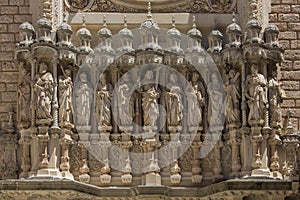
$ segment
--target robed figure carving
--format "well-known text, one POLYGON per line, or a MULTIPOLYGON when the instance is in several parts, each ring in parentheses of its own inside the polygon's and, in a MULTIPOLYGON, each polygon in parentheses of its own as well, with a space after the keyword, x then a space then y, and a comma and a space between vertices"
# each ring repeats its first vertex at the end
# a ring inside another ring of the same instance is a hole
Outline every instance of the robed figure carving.
POLYGON ((90 120, 91 100, 91 90, 88 84, 87 74, 84 72, 82 72, 79 76, 79 81, 77 87, 76 85, 75 95, 76 115, 76 124, 80 126, 89 126, 90 120))
POLYGON ((169 79, 170 81, 167 85, 166 89, 167 91, 165 97, 165 101, 167 116, 167 125, 170 126, 179 126, 183 117, 183 109, 182 94, 181 89, 178 82, 176 74, 171 74, 169 79))
POLYGON ((17 89, 19 96, 18 102, 19 110, 19 119, 18 119, 20 122, 29 124, 30 116, 30 96, 31 86, 30 73, 23 65, 21 62, 20 71, 18 82, 17 89))
POLYGON ((248 122, 251 125, 262 125, 263 123, 264 112, 266 104, 266 95, 265 93, 266 81, 265 77, 261 74, 258 73, 258 66, 256 65, 252 65, 251 68, 251 74, 248 75, 246 79, 246 85, 245 83, 246 91, 245 95, 248 99, 248 105, 249 109, 248 122))
POLYGON ((122 126, 131 126, 133 125, 134 109, 134 98, 131 97, 133 92, 132 93, 133 86, 130 80, 128 73, 125 73, 122 77, 120 85, 119 83, 118 91, 118 105, 119 121, 119 125, 122 126))
POLYGON ((112 85, 107 82, 107 79, 105 74, 101 74, 99 78, 99 81, 97 86, 96 95, 96 103, 95 107, 96 115, 98 122, 99 126, 111 126, 111 105, 112 89, 112 85))
POLYGON ((226 116, 227 122, 228 124, 240 122, 240 98, 241 98, 239 85, 240 83, 240 73, 235 71, 236 70, 232 69, 228 72, 226 83, 225 81, 226 95, 226 116))
POLYGON ((279 129, 282 125, 282 116, 280 104, 282 103, 282 98, 285 97, 285 93, 277 79, 277 73, 274 69, 274 71, 272 71, 272 77, 269 79, 268 84, 268 91, 270 110, 270 123, 272 127, 279 127, 279 129))
POLYGON ((52 74, 49 72, 47 72, 48 67, 46 63, 42 62, 39 65, 39 73, 33 86, 34 91, 36 100, 36 115, 37 119, 42 120, 52 121, 51 108, 51 104, 53 96, 53 88, 54 82, 52 74))
POLYGON ((211 77, 211 81, 208 83, 209 103, 208 115, 211 128, 223 126, 225 117, 224 114, 225 109, 224 104, 225 99, 224 92, 224 86, 219 78, 218 79, 217 73, 212 73, 211 77))
POLYGON ((149 126, 153 127, 157 126, 157 121, 159 116, 159 112, 158 99, 160 96, 160 94, 157 88, 157 86, 154 80, 154 76, 152 70, 147 70, 144 78, 142 81, 142 105, 144 126, 149 126))
POLYGON ((194 72, 193 71, 191 79, 190 84, 187 89, 187 98, 188 106, 187 123, 189 127, 195 127, 202 126, 202 109, 205 103, 204 98, 202 91, 204 88, 200 80, 200 76, 198 73, 194 72))
POLYGON ((62 69, 63 74, 64 75, 59 77, 59 105, 60 103, 59 112, 59 121, 61 126, 62 126, 69 124, 69 126, 72 122, 73 107, 72 105, 73 89, 73 85, 71 75, 71 70, 67 69, 65 71, 62 69))

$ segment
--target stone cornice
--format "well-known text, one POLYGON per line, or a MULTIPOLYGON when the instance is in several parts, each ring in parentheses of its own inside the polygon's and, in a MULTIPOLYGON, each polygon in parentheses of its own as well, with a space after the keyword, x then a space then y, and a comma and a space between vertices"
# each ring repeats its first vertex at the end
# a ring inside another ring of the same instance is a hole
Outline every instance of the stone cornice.
POLYGON ((286 181, 246 179, 230 180, 211 185, 203 188, 191 187, 179 187, 157 186, 116 187, 100 187, 75 181, 65 180, 47 180, 43 179, 37 180, 23 179, 25 180, 10 180, 0 181, 0 189, 3 191, 8 191, 15 190, 13 191, 40 190, 70 190, 99 197, 135 197, 147 195, 173 197, 204 197, 221 194, 231 194, 236 192, 240 192, 243 194, 247 194, 256 191, 267 192, 271 193, 280 191, 288 194, 292 192, 292 181, 286 181))

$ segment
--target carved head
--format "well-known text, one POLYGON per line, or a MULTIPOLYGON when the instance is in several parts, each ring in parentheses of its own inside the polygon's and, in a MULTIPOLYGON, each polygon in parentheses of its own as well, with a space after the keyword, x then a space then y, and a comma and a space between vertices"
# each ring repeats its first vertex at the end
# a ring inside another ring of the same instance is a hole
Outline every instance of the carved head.
POLYGON ((152 70, 148 70, 145 75, 145 79, 150 80, 154 79, 153 78, 153 74, 152 70))
POLYGON ((170 82, 175 83, 177 82, 177 78, 176 74, 171 74, 169 80, 170 78, 170 82))
POLYGON ((192 75, 192 82, 195 82, 199 80, 199 74, 197 72, 193 72, 192 75))
POLYGON ((230 78, 234 78, 234 77, 236 73, 237 72, 233 69, 231 69, 228 74, 229 79, 230 78))
POLYGON ((41 62, 39 65, 39 73, 42 74, 46 73, 48 68, 47 64, 45 62, 41 62))
POLYGON ((253 75, 257 75, 258 73, 258 66, 253 64, 251 67, 251 74, 253 75))
POLYGON ((105 85, 106 83, 106 75, 104 74, 100 74, 99 79, 99 81, 100 83, 105 85))
POLYGON ((79 77, 81 82, 86 83, 87 81, 87 74, 84 72, 80 74, 79 77))
POLYGON ((65 72, 65 73, 69 78, 71 75, 71 70, 70 69, 66 69, 65 72))

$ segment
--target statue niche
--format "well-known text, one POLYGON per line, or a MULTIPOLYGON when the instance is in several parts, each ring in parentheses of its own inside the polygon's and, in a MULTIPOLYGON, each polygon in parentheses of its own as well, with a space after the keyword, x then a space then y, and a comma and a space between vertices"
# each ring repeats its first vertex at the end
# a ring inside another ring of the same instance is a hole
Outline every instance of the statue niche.
POLYGON ((72 100, 73 94, 73 85, 71 75, 71 71, 70 69, 66 69, 65 72, 62 68, 62 71, 63 75, 59 77, 59 104, 60 102, 59 111, 59 122, 60 126, 65 127, 71 126, 72 128, 71 122, 72 124, 73 107, 72 102, 74 101, 72 100))
POLYGON ((125 73, 122 77, 122 78, 117 91, 118 91, 118 105, 119 121, 118 123, 120 127, 122 127, 127 126, 125 127, 131 126, 133 125, 134 109, 134 99, 135 98, 131 97, 132 91, 130 91, 134 88, 130 80, 129 74, 127 73, 125 73))
POLYGON ((240 100, 241 98, 239 84, 240 86, 240 73, 235 70, 236 69, 231 69, 228 73, 226 79, 227 79, 225 83, 226 93, 226 116, 227 124, 238 123, 239 125, 240 119, 240 100))
POLYGON ((30 71, 26 69, 23 62, 21 62, 20 65, 20 73, 18 79, 17 92, 18 90, 18 102, 19 112, 18 121, 22 123, 23 125, 28 126, 30 125, 30 100, 31 88, 30 71))
POLYGON ((273 72, 272 70, 272 77, 269 79, 268 84, 268 91, 270 110, 270 121, 271 127, 277 128, 281 128, 282 126, 282 116, 280 104, 282 103, 282 98, 286 96, 285 95, 284 91, 281 87, 281 83, 278 82, 277 77, 277 73, 275 69, 273 72))
POLYGON ((183 118, 183 109, 182 94, 182 90, 178 82, 178 79, 176 74, 171 74, 169 78, 169 83, 167 84, 165 96, 165 101, 167 116, 167 122, 168 128, 173 127, 179 126, 183 118))
POLYGON ((33 85, 33 88, 36 100, 35 102, 35 106, 36 116, 38 121, 36 122, 41 123, 49 124, 52 120, 51 109, 51 104, 53 96, 53 90, 54 82, 53 77, 51 73, 46 70, 48 70, 48 66, 45 62, 41 62, 39 65, 39 73, 36 77, 35 81, 33 85))
POLYGON ((159 115, 158 99, 160 96, 160 94, 157 88, 157 84, 155 84, 153 72, 152 70, 147 70, 144 78, 141 83, 142 85, 141 91, 142 97, 142 104, 143 116, 144 126, 147 127, 157 127, 157 122, 159 115))
POLYGON ((202 127, 202 111, 205 104, 204 95, 203 96, 204 87, 201 81, 200 80, 200 76, 197 72, 193 72, 192 75, 191 79, 190 84, 187 89, 187 97, 188 107, 187 124, 190 129, 194 127, 198 128, 199 126, 202 127))
POLYGON ((85 72, 81 72, 83 73, 79 74, 79 81, 75 91, 75 95, 76 115, 76 124, 80 126, 89 126, 90 122, 91 97, 92 93, 90 88, 88 84, 87 73, 85 72))
POLYGON ((246 91, 245 95, 247 99, 248 97, 248 105, 249 109, 248 122, 251 125, 262 125, 264 121, 263 119, 264 117, 264 112, 266 105, 266 97, 265 93, 266 81, 265 77, 261 74, 258 73, 258 66, 256 65, 252 65, 251 68, 251 74, 248 75, 246 79, 246 85, 245 83, 246 91))
POLYGON ((107 82, 107 79, 105 74, 101 74, 99 78, 99 81, 97 86, 96 95, 96 103, 95 107, 97 120, 98 120, 98 125, 101 126, 107 127, 111 126, 111 108, 112 90, 112 86, 111 84, 107 82))

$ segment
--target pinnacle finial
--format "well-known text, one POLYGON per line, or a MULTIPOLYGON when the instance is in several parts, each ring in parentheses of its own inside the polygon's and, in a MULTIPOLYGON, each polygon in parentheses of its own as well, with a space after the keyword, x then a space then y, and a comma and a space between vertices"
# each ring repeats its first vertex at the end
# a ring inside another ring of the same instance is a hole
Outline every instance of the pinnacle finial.
POLYGON ((124 15, 124 27, 127 28, 127 17, 128 16, 124 15))
POLYGON ((85 27, 86 27, 86 20, 85 15, 82 15, 82 26, 85 27))
POLYGON ((63 22, 66 23, 67 22, 67 18, 66 15, 67 17, 65 10, 63 13, 63 22))
POLYGON ((174 29, 176 25, 175 22, 175 16, 173 14, 172 19, 172 26, 174 29))
POLYGON ((48 0, 44 0, 43 3, 43 17, 50 19, 51 15, 51 2, 48 0))
POLYGON ((148 2, 148 13, 147 18, 150 19, 151 19, 152 15, 151 10, 151 2, 148 2))
POLYGON ((250 7, 249 5, 250 10, 249 11, 249 17, 253 19, 257 19, 258 8, 258 4, 257 0, 249 0, 250 2, 250 7))
POLYGON ((196 19, 194 14, 193 17, 193 28, 196 28, 196 19))
POLYGON ((103 27, 107 28, 105 27, 107 27, 107 22, 106 15, 103 15, 103 27))
POLYGON ((236 17, 235 12, 233 12, 232 17, 232 22, 235 23, 236 23, 236 17))

